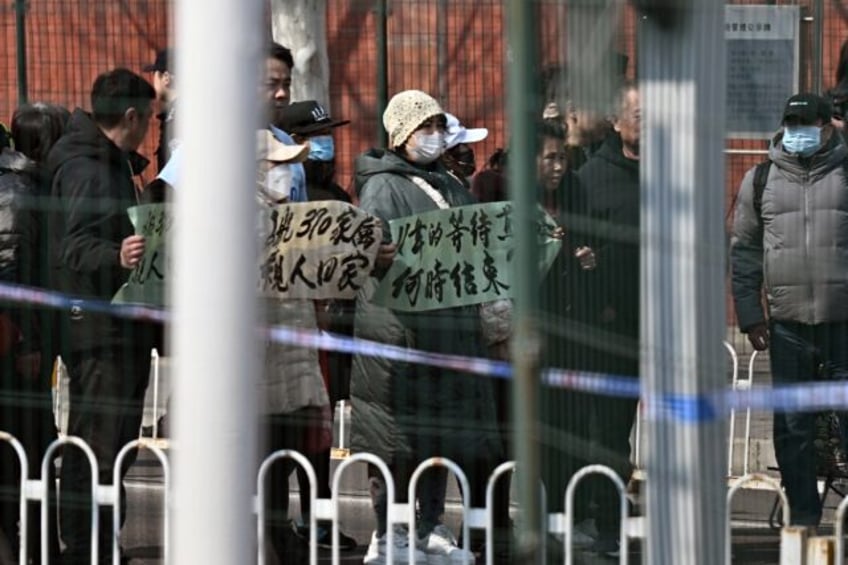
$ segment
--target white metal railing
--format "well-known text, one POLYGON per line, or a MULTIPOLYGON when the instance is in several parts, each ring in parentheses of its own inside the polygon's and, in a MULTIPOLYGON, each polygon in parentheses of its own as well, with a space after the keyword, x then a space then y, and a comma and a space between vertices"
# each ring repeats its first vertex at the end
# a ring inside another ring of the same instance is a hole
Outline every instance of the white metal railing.
POLYGON ((164 517, 162 526, 164 563, 170 563, 170 545, 169 541, 170 533, 169 520, 170 498, 170 464, 163 450, 155 446, 147 444, 140 438, 127 443, 121 450, 116 457, 113 468, 114 509, 113 514, 113 564, 120 565, 120 551, 119 540, 121 525, 121 470, 125 457, 133 450, 147 449, 156 456, 162 468, 163 478, 164 517))
POLYGON ((631 536, 630 533, 639 534, 635 529, 631 532, 628 500, 626 494, 626 486, 617 473, 607 466, 599 465, 590 465, 578 470, 568 483, 565 495, 565 526, 564 530, 565 560, 566 565, 573 565, 573 538, 574 494, 579 483, 586 477, 593 474, 603 475, 610 479, 618 490, 620 502, 620 526, 619 541, 620 545, 619 560, 619 565, 627 565, 629 558, 628 543, 629 537, 644 537, 644 533, 631 536))
MULTIPOLYGON (((755 350, 751 353, 748 363, 747 372, 747 378, 743 379, 739 378, 739 358, 732 346, 725 340, 724 345, 731 358, 733 367, 732 390, 750 390, 753 386, 755 365, 759 352, 755 350)), ((750 455, 752 412, 750 407, 745 409, 745 420, 743 442, 743 456, 741 477, 750 474, 750 455)), ((729 421, 728 460, 728 478, 733 478, 734 458, 736 434, 736 411, 731 409, 729 421)))
POLYGON ((835 515, 835 524, 834 531, 835 541, 836 565, 844 565, 845 561, 844 532, 844 524, 846 511, 848 511, 848 496, 841 501, 836 510, 835 515))
POLYGON ((91 472, 90 492, 92 496, 91 513, 91 564, 97 565, 99 557, 98 535, 100 526, 99 519, 99 506, 113 506, 113 533, 112 552, 114 565, 120 565, 119 535, 121 514, 120 469, 126 456, 131 450, 143 447, 152 451, 159 460, 163 468, 165 507, 163 550, 167 564, 170 553, 168 517, 168 493, 170 489, 170 474, 169 465, 163 451, 155 447, 143 445, 139 440, 134 440, 125 445, 116 457, 112 485, 99 485, 99 467, 94 452, 88 444, 78 437, 66 436, 54 440, 47 448, 41 462, 41 479, 29 480, 29 463, 22 445, 15 437, 5 431, 0 431, 0 442, 8 443, 17 454, 21 476, 19 486, 20 490, 19 533, 19 565, 26 565, 29 559, 28 550, 28 501, 38 501, 41 505, 41 536, 40 543, 42 564, 49 565, 49 531, 51 466, 56 453, 59 449, 70 446, 80 449, 87 459, 91 472))
MULTIPOLYGON (((462 534, 464 550, 470 550, 470 530, 485 530, 486 548, 485 565, 492 565, 494 558, 494 495, 496 482, 515 470, 515 462, 504 462, 492 472, 487 481, 485 508, 470 507, 470 484, 462 469, 450 459, 436 457, 423 461, 414 471, 409 483, 408 502, 396 503, 396 488, 389 469, 385 462, 373 454, 357 453, 341 461, 332 476, 332 499, 317 498, 317 481, 315 472, 307 458, 294 450, 281 450, 271 454, 262 463, 257 474, 254 510, 257 516, 258 564, 264 565, 266 544, 264 529, 267 514, 264 502, 266 489, 264 485, 270 467, 282 459, 291 459, 305 470, 310 487, 309 542, 309 563, 317 565, 317 522, 326 520, 332 523, 332 564, 340 563, 339 530, 341 479, 350 466, 359 463, 370 463, 378 469, 385 485, 387 502, 386 560, 391 563, 394 557, 393 524, 403 524, 414 533, 416 524, 414 495, 420 475, 431 467, 445 467, 458 478, 461 490, 462 534)), ((16 438, 0 430, 0 442, 8 443, 17 455, 21 471, 20 488, 20 547, 18 563, 24 565, 28 562, 27 547, 28 532, 27 501, 41 501, 41 543, 42 563, 48 564, 48 531, 50 466, 58 449, 71 446, 82 450, 92 471, 90 490, 92 494, 91 523, 91 563, 98 563, 99 506, 113 506, 113 563, 119 564, 119 533, 121 518, 120 469, 128 453, 135 449, 148 449, 155 455, 162 467, 164 496, 163 545, 164 563, 170 563, 169 516, 170 466, 164 451, 141 440, 133 440, 123 447, 115 459, 112 485, 100 485, 98 479, 98 464, 92 449, 80 438, 69 436, 55 440, 47 449, 41 463, 41 479, 29 480, 29 465, 24 448, 16 438)), ((565 564, 573 563, 573 533, 574 495, 579 483, 589 475, 600 474, 612 481, 619 493, 621 518, 619 564, 627 564, 629 557, 629 540, 645 537, 644 517, 630 516, 625 483, 611 468, 600 465, 590 465, 579 470, 570 480, 565 493, 565 513, 549 514, 545 522, 547 531, 564 535, 565 564)), ((734 482, 728 492, 726 521, 727 535, 726 561, 731 562, 731 512, 733 495, 748 483, 755 482, 768 487, 776 492, 782 504, 785 523, 791 523, 788 500, 778 481, 770 476, 755 473, 743 476, 734 482)), ((844 545, 843 521, 848 508, 846 498, 836 511, 836 532, 837 564, 841 564, 844 545)), ((414 559, 415 545, 410 543, 410 560, 414 559)))
POLYGON ((726 511, 726 538, 725 543, 726 547, 725 558, 726 565, 730 565, 732 561, 732 546, 731 539, 732 531, 731 524, 732 502, 734 496, 746 483, 756 482, 767 485, 779 496, 782 506, 784 524, 790 524, 790 508, 788 499, 778 480, 761 473, 745 474, 733 483, 727 494, 726 511))
MULTIPOLYGON (((471 554, 470 547, 470 526, 466 518, 470 505, 470 487, 467 477, 456 463, 447 458, 433 457, 420 463, 411 476, 408 487, 409 515, 408 513, 409 531, 414 535, 416 531, 416 515, 414 502, 417 484, 424 471, 434 467, 445 467, 455 475, 460 484, 462 516, 462 533, 464 554, 463 565, 469 565, 468 558, 471 554)), ((409 544, 409 562, 414 563, 415 544, 409 544)))
MULTIPOLYGON (((272 466, 282 460, 291 459, 303 468, 307 476, 309 487, 309 496, 310 508, 314 510, 309 513, 309 565, 317 565, 317 518, 321 513, 317 508, 317 499, 316 495, 317 481, 315 471, 307 458, 298 452, 291 450, 279 450, 266 457, 260 467, 257 477, 257 493, 254 503, 255 512, 257 516, 258 564, 264 565, 266 561, 267 540, 265 538, 265 530, 267 510, 265 503, 265 486, 267 474, 272 466)), ((335 519, 334 522, 334 547, 338 543, 335 537, 335 519)))
MULTIPOLYGON (((731 410, 729 422, 728 457, 728 468, 727 473, 728 477, 733 476, 733 464, 735 433, 735 410, 731 410)), ((725 340, 722 344, 730 357, 732 365, 732 386, 735 391, 737 386, 739 374, 739 363, 738 356, 732 344, 725 340)))

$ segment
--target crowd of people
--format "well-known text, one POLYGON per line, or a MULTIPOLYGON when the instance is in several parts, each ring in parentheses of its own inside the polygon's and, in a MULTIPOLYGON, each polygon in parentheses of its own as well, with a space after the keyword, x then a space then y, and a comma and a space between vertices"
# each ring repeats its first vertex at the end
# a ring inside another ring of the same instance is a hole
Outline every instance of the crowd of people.
MULTIPOLYGON (((352 194, 336 183, 334 131, 350 122, 332 117, 318 101, 291 102, 292 54, 275 43, 266 53, 258 94, 268 125, 256 134, 257 205, 264 214, 285 203, 331 200, 352 203, 384 223, 383 235, 372 273, 354 300, 259 299, 265 323, 317 329, 430 352, 509 360, 512 329, 510 300, 408 313, 379 305, 371 298, 398 253, 388 225, 391 220, 472 204, 507 200, 508 151, 498 150, 478 172, 473 145, 488 136, 486 128, 468 128, 435 98, 417 89, 394 94, 381 117, 389 143, 363 151, 356 159, 352 194)), ((146 241, 131 224, 126 209, 139 204, 168 202, 180 186, 180 145, 172 125, 180 104, 170 50, 161 51, 141 75, 123 68, 102 73, 91 88, 90 112, 34 103, 16 110, 0 156, 0 281, 57 290, 74 297, 110 300, 144 256, 146 241), (150 164, 138 153, 154 114, 160 122, 156 179, 145 186, 138 179, 150 164)), ((538 110, 536 178, 527 185, 564 235, 560 251, 539 282, 540 364, 638 378, 640 313, 640 102, 638 85, 623 79, 607 114, 582 109, 559 97, 538 110)), ((801 371, 813 378, 825 366, 835 377, 848 368, 841 343, 846 331, 844 235, 846 149, 829 99, 801 94, 789 100, 764 173, 749 172, 742 184, 731 253, 739 323, 758 350, 772 342, 772 365, 777 380, 798 380, 801 371), (759 298, 765 284, 768 310, 759 298)), ((380 357, 322 351, 269 341, 264 343, 258 394, 264 454, 292 448, 306 455, 316 471, 319 498, 330 498, 330 450, 334 402, 349 398, 352 406, 352 450, 377 454, 390 468, 398 501, 404 501, 410 475, 419 462, 436 454, 454 460, 469 474, 472 506, 485 506, 485 481, 494 468, 512 456, 509 382, 380 357)), ((6 305, 0 313, 0 427, 23 441, 35 479, 45 448, 56 436, 50 396, 53 358, 62 354, 70 376, 69 434, 86 440, 97 457, 100 484, 111 484, 115 455, 139 433, 152 346, 164 348, 162 328, 152 323, 117 319, 76 302, 64 312, 6 305)), ((549 388, 541 397, 539 446, 549 512, 562 512, 566 485, 577 469, 594 462, 610 466, 627 482, 631 477, 630 439, 637 401, 549 388)), ((47 518, 50 561, 73 565, 90 562, 90 469, 81 450, 63 450, 59 507, 47 518)), ((439 467, 425 472, 417 486, 417 532, 393 525, 394 560, 404 562, 412 545, 417 560, 438 563, 474 562, 443 521, 448 473, 439 467)), ((776 416, 774 440, 796 523, 816 525, 821 517, 815 482, 807 440, 813 432, 807 415, 776 416)), ((287 563, 304 562, 309 531, 309 486, 300 471, 301 516, 294 520, 289 513, 289 479, 295 465, 281 461, 268 477, 268 550, 287 563)), ((619 554, 619 497, 614 485, 599 477, 578 491, 573 542, 608 558, 619 554)), ((0 451, 0 530, 15 553, 18 549, 17 467, 11 455, 0 451)), ((363 562, 385 563, 388 533, 386 484, 375 466, 368 473, 376 526, 363 562)), ((504 563, 514 562, 508 481, 501 481, 495 493, 496 556, 504 563)), ((101 562, 111 561, 111 509, 102 506, 98 546, 101 562)), ((33 504, 28 542, 33 564, 41 562, 39 510, 33 504)), ((318 522, 318 544, 330 544, 330 524, 318 522)), ((354 548, 357 541, 341 532, 342 549, 354 548)), ((562 540, 551 540, 548 549, 561 552, 562 540)), ((479 555, 482 540, 473 540, 472 549, 479 555)))

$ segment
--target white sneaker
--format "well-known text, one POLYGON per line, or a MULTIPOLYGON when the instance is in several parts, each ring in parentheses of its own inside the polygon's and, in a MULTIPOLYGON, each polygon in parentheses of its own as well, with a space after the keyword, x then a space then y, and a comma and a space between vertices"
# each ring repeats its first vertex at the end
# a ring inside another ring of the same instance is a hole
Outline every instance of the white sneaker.
POLYGON ((426 555, 428 565, 459 565, 464 564, 471 565, 475 565, 475 558, 474 554, 457 546, 457 541, 450 529, 443 524, 439 524, 426 536, 418 540, 418 548, 422 550, 426 555))
MULTIPOLYGON (((378 538, 376 532, 372 532, 372 537, 365 556, 363 560, 364 564, 372 564, 381 565, 387 563, 387 534, 384 534, 378 538)), ((409 563, 409 551, 410 539, 408 531, 400 525, 393 526, 393 563, 409 563)), ((414 553, 414 558, 416 563, 425 563, 428 557, 421 551, 416 549, 414 553)))

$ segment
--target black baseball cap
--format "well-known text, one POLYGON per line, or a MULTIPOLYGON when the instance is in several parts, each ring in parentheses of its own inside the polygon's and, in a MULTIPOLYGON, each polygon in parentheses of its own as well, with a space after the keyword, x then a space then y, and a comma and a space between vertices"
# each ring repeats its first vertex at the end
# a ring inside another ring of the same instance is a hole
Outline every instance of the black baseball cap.
POLYGON ((275 125, 289 134, 306 135, 329 128, 333 128, 348 124, 351 120, 334 120, 323 106, 315 100, 295 102, 279 110, 279 116, 278 121, 275 125))
POLYGON ((165 72, 171 70, 170 64, 171 62, 171 50, 167 48, 157 51, 154 62, 143 67, 143 72, 165 72))
POLYGON ((832 113, 832 106, 829 100, 821 96, 811 93, 801 93, 793 96, 788 99, 783 114, 783 122, 790 118, 797 118, 803 123, 807 123, 811 124, 820 119, 826 122, 830 121, 832 113))

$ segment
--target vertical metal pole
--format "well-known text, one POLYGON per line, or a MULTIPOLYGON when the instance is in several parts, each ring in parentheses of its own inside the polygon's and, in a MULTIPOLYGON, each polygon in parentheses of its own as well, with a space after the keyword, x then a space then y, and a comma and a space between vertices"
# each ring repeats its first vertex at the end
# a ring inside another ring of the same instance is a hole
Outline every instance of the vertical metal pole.
POLYGON ((255 133, 258 123, 259 54, 266 34, 260 33, 262 3, 208 0, 200 10, 194 0, 178 0, 176 9, 177 69, 182 99, 176 122, 184 158, 180 188, 176 191, 174 275, 171 288, 174 310, 175 397, 173 563, 211 563, 233 565, 256 562, 253 507, 257 461, 255 287, 256 283, 255 182, 255 133), (195 62, 208 59, 216 61, 215 72, 195 62), (227 37, 227 41, 209 41, 210 37, 227 37))
MULTIPOLYGON (((448 0, 439 0, 437 6, 436 22, 437 46, 437 79, 438 101, 445 107, 449 109, 448 102, 448 59, 447 40, 448 0)), ((450 111, 456 114, 456 109, 450 111)))
POLYGON ((386 147, 388 140, 387 134, 382 123, 382 115, 388 103, 388 55, 387 50, 388 36, 388 29, 387 25, 388 13, 387 0, 377 0, 376 16, 377 64, 377 147, 386 147))
POLYGON ((16 22, 16 55, 18 98, 18 104, 21 105, 28 103, 28 82, 26 65, 27 61, 26 52, 26 20, 27 0, 15 0, 16 22))
POLYGON ((650 14, 642 23, 639 58, 642 117, 641 139, 642 257, 641 267, 642 337, 642 370, 649 436, 647 499, 648 541, 645 563, 703 564, 723 562, 726 452, 723 445, 727 424, 719 411, 700 401, 682 405, 671 400, 719 392, 725 388, 725 359, 722 342, 725 335, 723 191, 715 188, 724 186, 724 122, 725 79, 724 2, 717 0, 678 0, 664 5, 662 16, 673 16, 667 26, 650 14))
POLYGON ((508 113, 511 135, 509 176, 510 196, 514 203, 516 245, 514 311, 515 329, 512 351, 514 372, 513 389, 513 406, 519 503, 522 513, 519 552, 523 563, 536 563, 542 558, 541 549, 542 537, 540 511, 538 428, 539 356, 540 343, 536 319, 538 288, 538 243, 535 226, 537 219, 537 194, 528 188, 536 185, 535 126, 539 116, 538 86, 535 2, 528 0, 507 0, 505 14, 509 40, 507 57, 508 75, 508 113))
POLYGON ((813 91, 820 94, 824 89, 823 78, 823 45, 824 23, 824 11, 823 0, 815 0, 813 7, 813 18, 814 22, 813 31, 813 91))

